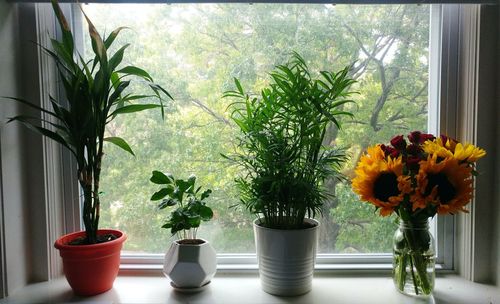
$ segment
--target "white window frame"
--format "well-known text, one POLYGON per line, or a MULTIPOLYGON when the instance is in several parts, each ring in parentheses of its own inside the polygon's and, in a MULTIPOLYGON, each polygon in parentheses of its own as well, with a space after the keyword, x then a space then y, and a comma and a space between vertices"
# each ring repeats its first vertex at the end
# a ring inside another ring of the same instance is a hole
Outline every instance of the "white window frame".
MULTIPOLYGON (((480 5, 433 5, 432 16, 438 14, 444 17, 439 22, 433 17, 432 22, 431 43, 442 42, 437 44, 440 56, 430 55, 430 98, 441 99, 441 104, 429 105, 429 130, 437 133, 442 132, 473 143, 475 138, 456 130, 463 120, 475 122, 472 112, 463 111, 459 114, 459 84, 465 80, 460 77, 459 61, 474 62, 472 58, 460 58, 461 36, 466 31, 474 33, 479 30, 477 22, 470 20, 464 24, 461 14, 478 15, 480 10, 480 5), (436 83, 440 84, 438 88, 433 87, 436 83), (440 118, 439 124, 436 118, 440 118), (433 117, 434 112, 438 115, 433 117)), ((453 217, 439 217, 436 226, 436 236, 438 247, 437 270, 450 271, 458 269, 467 269, 474 254, 470 253, 467 257, 457 247, 468 248, 467 244, 473 240, 474 235, 467 234, 472 224, 467 217, 453 217), (459 263, 456 255, 460 252, 460 259, 470 261, 459 263), (460 240, 456 241, 459 232, 460 240)), ((358 255, 336 254, 318 254, 316 271, 321 272, 335 271, 335 273, 356 271, 367 272, 390 272, 392 259, 390 254, 362 254, 358 255)), ((76 231, 80 226, 79 191, 75 173, 75 166, 68 154, 63 151, 61 174, 65 179, 62 191, 65 204, 52 203, 48 208, 55 214, 63 215, 64 232, 76 231)), ((218 254, 218 267, 220 271, 235 272, 256 271, 257 267, 255 254, 218 254)), ((163 262, 163 254, 141 255, 129 254, 122 256, 121 270, 134 272, 160 269, 163 262)), ((60 262, 55 251, 51 250, 50 263, 54 273, 60 272, 60 262)), ((73 26, 80 23, 79 14, 75 13, 75 7, 65 6, 65 12, 70 13, 73 26)), ((37 5, 38 17, 47 18, 47 4, 37 5)), ((52 227, 53 223, 48 221, 48 232, 61 231, 60 225, 52 227)), ((46 159, 46 170, 57 166, 54 162, 59 160, 46 159)), ((42 71, 41 80, 52 77, 51 72, 42 71)), ((465 105, 474 104, 475 99, 461 101, 465 105)), ((50 234, 50 240, 54 239, 56 235, 50 234)), ((57 175, 57 171, 47 173, 57 175)), ((478 76, 473 72, 471 77, 478 76)), ((44 151, 48 149, 44 144, 44 151)))

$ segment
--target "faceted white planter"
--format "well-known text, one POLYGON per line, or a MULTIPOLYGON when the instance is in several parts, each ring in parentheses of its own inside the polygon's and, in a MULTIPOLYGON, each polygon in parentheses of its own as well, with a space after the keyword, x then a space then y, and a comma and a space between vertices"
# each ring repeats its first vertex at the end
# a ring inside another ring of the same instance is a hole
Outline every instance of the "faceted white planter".
POLYGON ((163 271, 164 274, 171 279, 176 288, 183 289, 189 289, 201 287, 209 283, 215 274, 217 265, 216 258, 216 253, 212 246, 206 240, 198 239, 203 242, 200 244, 183 244, 182 240, 173 242, 166 254, 163 271))
POLYGON ((303 294, 309 292, 312 287, 312 281, 316 255, 319 232, 319 222, 313 219, 307 219, 304 221, 314 226, 310 228, 294 230, 286 230, 266 228, 258 225, 260 219, 254 220, 254 230, 260 278, 263 290, 268 293, 275 295, 286 296, 294 296, 303 294))

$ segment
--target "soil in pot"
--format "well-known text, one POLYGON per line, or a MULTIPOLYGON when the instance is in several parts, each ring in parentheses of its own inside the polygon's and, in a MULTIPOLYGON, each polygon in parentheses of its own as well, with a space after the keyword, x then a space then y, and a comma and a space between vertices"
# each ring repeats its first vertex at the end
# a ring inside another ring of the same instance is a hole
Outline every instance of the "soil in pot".
MULTIPOLYGON (((108 234, 99 235, 97 236, 97 240, 96 244, 108 242, 114 240, 118 238, 117 236, 111 233, 106 233, 108 234)), ((77 245, 75 246, 82 245, 90 245, 92 244, 88 243, 86 238, 84 237, 78 237, 68 242, 67 245, 77 245)))
POLYGON ((176 241, 180 244, 189 245, 200 245, 207 242, 201 239, 183 239, 176 241))

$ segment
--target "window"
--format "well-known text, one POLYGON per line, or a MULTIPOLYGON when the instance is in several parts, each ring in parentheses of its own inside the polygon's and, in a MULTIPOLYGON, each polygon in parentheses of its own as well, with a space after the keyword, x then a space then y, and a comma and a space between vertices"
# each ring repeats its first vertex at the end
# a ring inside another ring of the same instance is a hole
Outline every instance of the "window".
MULTIPOLYGON (((231 123, 226 109, 230 101, 221 99, 222 92, 233 87, 232 77, 238 77, 245 87, 257 91, 269 80, 267 73, 277 64, 283 63, 294 50, 302 54, 314 70, 337 69, 353 64, 352 76, 358 80, 356 104, 347 109, 355 113, 354 120, 344 118, 342 132, 331 131, 328 137, 330 143, 348 147, 352 158, 343 172, 350 177, 361 152, 369 145, 386 141, 393 136, 437 125, 437 117, 428 115, 428 105, 436 109, 436 99, 429 101, 429 60, 431 5, 370 5, 286 4, 176 4, 169 5, 91 4, 83 6, 85 11, 101 33, 125 25, 132 29, 121 34, 120 43, 131 43, 125 58, 151 72, 154 78, 168 89, 175 98, 164 121, 154 112, 118 118, 109 128, 110 135, 124 136, 138 154, 135 159, 109 145, 103 165, 101 227, 114 227, 126 231, 129 237, 123 254, 145 255, 163 253, 171 240, 169 231, 159 228, 168 212, 157 212, 149 197, 156 189, 148 180, 152 170, 158 169, 179 176, 197 175, 202 184, 213 189, 211 204, 215 211, 215 220, 202 225, 198 235, 209 240, 219 253, 255 253, 251 217, 244 210, 228 208, 238 202, 238 194, 232 179, 239 172, 219 155, 230 151, 237 131, 231 123)), ((372 206, 358 201, 349 184, 327 181, 328 186, 335 190, 336 198, 326 203, 323 211, 319 252, 325 254, 387 254, 391 252, 392 236, 396 227, 393 218, 383 218, 375 214, 372 206)), ((91 50, 88 39, 83 42, 86 50, 91 50)), ((433 14, 435 20, 440 14, 433 14)))

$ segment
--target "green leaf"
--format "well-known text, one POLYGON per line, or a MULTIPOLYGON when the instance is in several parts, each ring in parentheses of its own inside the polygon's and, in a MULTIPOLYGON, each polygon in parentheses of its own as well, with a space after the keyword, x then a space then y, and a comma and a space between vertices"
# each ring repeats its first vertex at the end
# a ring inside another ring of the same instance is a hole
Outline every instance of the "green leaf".
POLYGON ((118 108, 111 114, 108 116, 111 117, 120 114, 125 114, 137 112, 146 110, 154 108, 158 108, 162 107, 161 105, 151 104, 136 104, 132 105, 126 105, 122 107, 118 108))
POLYGON ((166 229, 172 228, 172 223, 170 222, 165 223, 162 227, 163 228, 168 228, 166 229))
POLYGON ((170 198, 168 199, 163 199, 161 203, 158 205, 158 209, 163 209, 170 206, 175 206, 178 202, 177 200, 170 198))
POLYGON ((208 221, 213 218, 213 213, 212 209, 206 206, 202 205, 203 206, 200 206, 198 211, 203 221, 208 221))
POLYGON ((241 85, 240 81, 236 78, 234 78, 234 81, 239 93, 242 95, 244 95, 244 91, 242 86, 241 85))
POLYGON ((115 53, 109 60, 109 68, 112 70, 114 70, 122 61, 126 48, 129 47, 130 44, 126 44, 123 46, 118 50, 115 53))
POLYGON ((176 180, 176 184, 178 188, 178 192, 181 193, 185 193, 193 184, 191 182, 183 180, 176 180))
POLYGON ((204 200, 204 199, 209 197, 212 192, 212 190, 210 189, 208 189, 204 191, 201 195, 200 200, 204 200))
POLYGON ((55 0, 51 0, 52 7, 57 19, 61 29, 63 38, 63 42, 67 49, 68 53, 73 54, 74 48, 74 40, 71 32, 70 27, 57 1, 55 0))
POLYGON ((153 82, 153 80, 151 76, 144 70, 135 66, 127 66, 115 72, 122 74, 125 74, 137 76, 145 79, 151 82, 153 82))
POLYGON ((172 193, 172 189, 170 188, 163 188, 153 194, 150 199, 152 201, 156 201, 162 199, 166 196, 172 193))
POLYGON ((106 65, 107 63, 107 59, 106 48, 102 39, 95 27, 91 21, 80 6, 80 9, 86 20, 88 24, 88 31, 91 38, 92 46, 92 48, 97 57, 99 61, 102 65, 106 65))
POLYGON ((106 38, 105 39, 104 44, 107 49, 109 49, 109 48, 112 44, 120 32, 120 31, 124 29, 128 29, 128 27, 120 27, 116 29, 106 38))
POLYGON ((135 156, 134 152, 133 151, 130 147, 128 143, 123 139, 119 137, 107 137, 103 139, 105 140, 104 141, 110 142, 114 144, 127 152, 135 156))
POLYGON ((201 216, 197 215, 192 215, 188 216, 188 222, 190 226, 190 228, 196 228, 200 226, 201 222, 201 216))
POLYGON ((59 118, 55 113, 44 109, 29 102, 23 99, 12 97, 4 96, 0 96, 2 98, 8 99, 9 100, 16 101, 22 104, 26 105, 31 108, 35 109, 50 115, 54 117, 59 118))
POLYGON ((159 171, 155 170, 156 171, 152 171, 152 175, 150 179, 150 181, 156 184, 171 184, 173 183, 173 179, 170 174, 170 177, 159 171))

